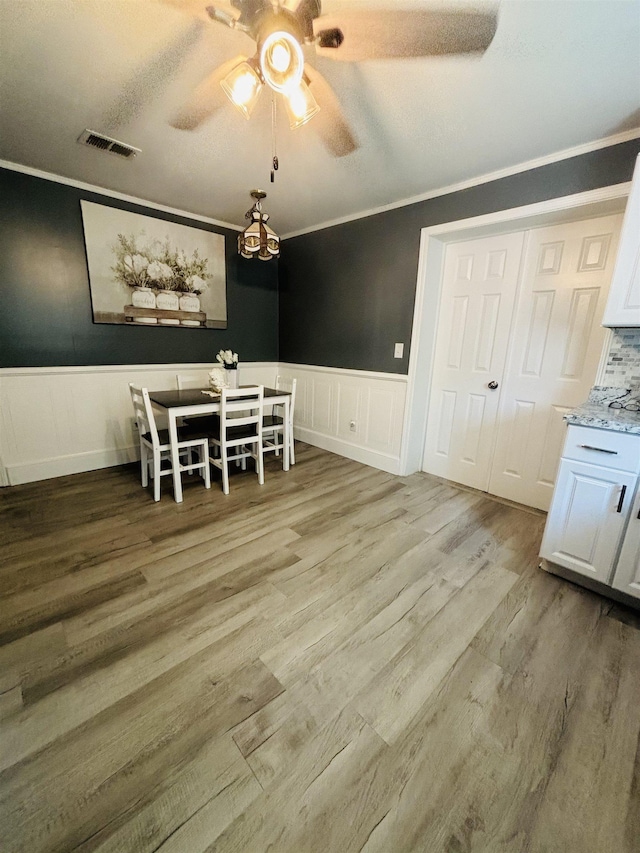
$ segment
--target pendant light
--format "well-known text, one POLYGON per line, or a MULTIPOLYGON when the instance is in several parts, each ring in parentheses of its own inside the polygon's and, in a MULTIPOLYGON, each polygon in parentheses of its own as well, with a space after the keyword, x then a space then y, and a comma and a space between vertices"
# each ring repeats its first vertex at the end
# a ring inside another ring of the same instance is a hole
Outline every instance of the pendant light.
POLYGON ((269 218, 268 214, 262 212, 261 200, 266 197, 266 192, 259 190, 252 190, 250 194, 255 200, 253 207, 245 214, 245 219, 251 219, 250 223, 238 237, 238 253, 245 258, 257 257, 261 260, 267 261, 279 257, 279 238, 266 222, 269 218))

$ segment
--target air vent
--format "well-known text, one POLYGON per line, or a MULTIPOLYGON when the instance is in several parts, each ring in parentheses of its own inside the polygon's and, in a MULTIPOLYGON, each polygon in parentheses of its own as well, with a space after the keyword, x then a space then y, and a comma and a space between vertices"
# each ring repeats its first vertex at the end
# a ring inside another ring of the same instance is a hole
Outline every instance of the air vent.
POLYGON ((130 159, 141 153, 141 149, 139 149, 98 133, 87 128, 79 137, 77 141, 82 144, 115 154, 126 159, 130 159))

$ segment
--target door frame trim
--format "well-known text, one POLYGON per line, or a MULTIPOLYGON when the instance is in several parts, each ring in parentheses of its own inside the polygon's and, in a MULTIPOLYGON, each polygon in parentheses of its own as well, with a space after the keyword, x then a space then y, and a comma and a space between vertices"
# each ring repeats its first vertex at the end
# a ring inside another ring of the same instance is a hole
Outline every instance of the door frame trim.
MULTIPOLYGON (((400 474, 407 475, 421 470, 426 429, 441 295, 444 252, 448 243, 479 238, 496 234, 621 212, 631 189, 631 181, 572 195, 555 198, 541 202, 423 228, 421 234, 410 352, 407 391, 400 460, 400 474)), ((598 371, 601 375, 604 364, 604 351, 598 371)), ((610 334, 604 343, 607 350, 610 339, 610 334)))

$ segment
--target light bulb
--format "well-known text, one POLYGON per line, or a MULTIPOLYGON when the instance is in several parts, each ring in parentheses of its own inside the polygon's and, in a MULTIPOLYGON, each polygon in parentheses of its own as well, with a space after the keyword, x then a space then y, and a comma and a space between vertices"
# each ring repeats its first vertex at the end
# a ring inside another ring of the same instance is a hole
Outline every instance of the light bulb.
POLYGON ((273 46, 270 52, 269 60, 276 71, 283 73, 287 71, 291 63, 291 53, 286 43, 282 41, 278 41, 273 46))
POLYGON ((291 33, 282 30, 270 33, 265 39, 260 48, 260 66, 265 82, 274 90, 281 93, 285 93, 297 87, 301 83, 304 67, 304 60, 301 45, 291 33))
POLYGON ((232 98, 235 104, 239 106, 248 104, 255 91, 255 82, 252 75, 248 73, 243 73, 234 81, 232 89, 232 98))

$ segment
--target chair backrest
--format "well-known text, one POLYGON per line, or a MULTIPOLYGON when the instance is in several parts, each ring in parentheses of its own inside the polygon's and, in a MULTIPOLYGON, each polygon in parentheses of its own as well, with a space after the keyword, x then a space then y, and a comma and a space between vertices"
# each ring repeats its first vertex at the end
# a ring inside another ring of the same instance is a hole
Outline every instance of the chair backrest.
POLYGON ((190 389, 205 388, 208 386, 208 379, 186 374, 176 374, 176 384, 178 390, 190 389))
POLYGON ((148 393, 148 389, 136 386, 131 382, 129 386, 136 420, 140 434, 150 434, 153 444, 159 443, 158 433, 152 406, 148 393))
POLYGON ((220 416, 220 424, 221 436, 228 427, 248 426, 253 425, 252 433, 261 438, 262 428, 262 417, 264 394, 264 386, 247 386, 239 389, 229 388, 223 389, 221 393, 220 416))
POLYGON ((276 390, 290 391, 291 395, 289 408, 290 422, 293 423, 296 395, 297 378, 284 377, 279 374, 276 378, 276 390))

